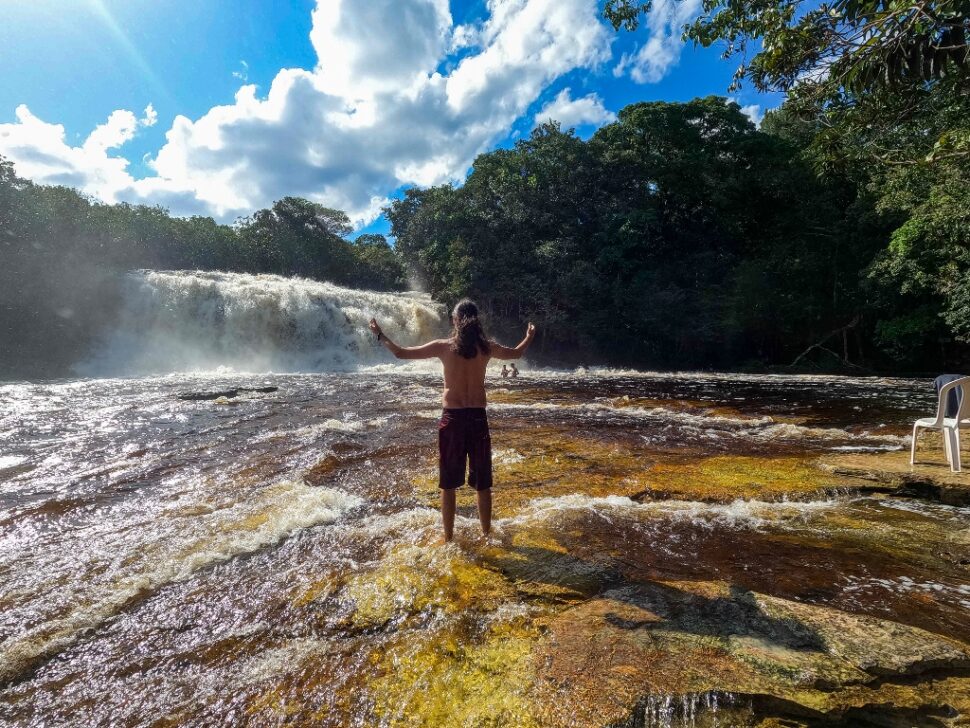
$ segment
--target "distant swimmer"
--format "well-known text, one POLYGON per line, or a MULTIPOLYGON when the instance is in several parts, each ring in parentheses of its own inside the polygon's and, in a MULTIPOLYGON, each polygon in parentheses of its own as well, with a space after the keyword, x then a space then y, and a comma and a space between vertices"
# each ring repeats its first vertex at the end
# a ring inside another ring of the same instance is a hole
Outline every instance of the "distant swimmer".
MULTIPOLYGON (((486 337, 480 321, 477 305, 466 298, 456 305, 451 317, 453 328, 449 338, 432 341, 419 346, 401 347, 389 340, 375 319, 368 324, 379 341, 399 359, 416 359, 439 358, 444 366, 443 411, 438 427, 439 461, 439 487, 441 491, 441 509, 445 541, 452 541, 456 508, 456 489, 465 483, 467 463, 469 485, 477 491, 478 511, 482 530, 485 535, 490 534, 492 501, 491 443, 486 410, 485 377, 487 365, 491 358, 508 360, 521 358, 535 337, 535 326, 529 322, 524 339, 515 348, 505 347, 486 337)), ((518 371, 513 363, 511 373, 514 378, 518 371)))
POLYGON ((512 363, 511 366, 511 376, 513 379, 518 377, 519 375, 519 371, 514 363, 512 363))
POLYGON ((504 378, 508 378, 510 372, 508 368, 504 363, 501 372, 501 376, 504 378))

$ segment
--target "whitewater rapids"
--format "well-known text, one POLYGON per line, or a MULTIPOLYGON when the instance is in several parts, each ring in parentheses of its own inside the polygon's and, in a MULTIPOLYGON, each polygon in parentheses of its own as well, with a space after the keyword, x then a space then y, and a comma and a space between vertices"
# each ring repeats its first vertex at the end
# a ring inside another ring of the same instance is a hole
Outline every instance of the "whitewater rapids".
POLYGON ((108 325, 95 349, 75 369, 82 376, 127 376, 222 370, 242 372, 305 372, 344 371, 391 362, 393 357, 375 341, 366 324, 375 316, 389 336, 405 345, 443 336, 447 329, 447 313, 426 294, 414 292, 387 293, 350 289, 323 282, 272 275, 192 271, 140 271, 127 273, 122 283, 121 304, 117 321, 108 325))

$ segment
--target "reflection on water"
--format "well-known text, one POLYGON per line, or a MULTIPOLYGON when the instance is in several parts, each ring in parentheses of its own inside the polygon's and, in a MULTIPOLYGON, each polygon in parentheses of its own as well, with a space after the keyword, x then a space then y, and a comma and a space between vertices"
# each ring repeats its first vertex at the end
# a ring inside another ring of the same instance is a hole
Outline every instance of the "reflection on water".
POLYGON ((813 459, 833 451, 902 449, 914 414, 932 409, 933 391, 923 383, 900 380, 709 375, 643 375, 626 372, 541 373, 491 391, 497 518, 492 539, 478 537, 472 494, 459 495, 458 543, 440 547, 434 471, 437 376, 401 371, 358 374, 91 380, 0 387, 0 723, 22 725, 151 723, 289 725, 755 725, 770 717, 807 725, 824 717, 845 724, 941 725, 969 706, 970 566, 970 510, 859 493, 858 484, 814 468, 813 459), (180 402, 180 392, 269 385, 280 390, 217 402, 180 402))

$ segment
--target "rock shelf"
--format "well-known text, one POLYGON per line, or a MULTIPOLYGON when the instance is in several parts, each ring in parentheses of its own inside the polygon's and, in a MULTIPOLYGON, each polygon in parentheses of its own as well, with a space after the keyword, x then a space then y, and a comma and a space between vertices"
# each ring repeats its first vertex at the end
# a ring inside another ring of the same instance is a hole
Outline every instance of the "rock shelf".
POLYGON ((970 506, 970 449, 964 447, 962 451, 963 470, 959 473, 953 473, 946 462, 940 445, 931 451, 924 445, 918 452, 916 465, 910 465, 908 451, 881 453, 857 453, 826 457, 819 462, 823 469, 835 475, 862 479, 885 487, 887 491, 897 495, 928 499, 955 506, 970 506))

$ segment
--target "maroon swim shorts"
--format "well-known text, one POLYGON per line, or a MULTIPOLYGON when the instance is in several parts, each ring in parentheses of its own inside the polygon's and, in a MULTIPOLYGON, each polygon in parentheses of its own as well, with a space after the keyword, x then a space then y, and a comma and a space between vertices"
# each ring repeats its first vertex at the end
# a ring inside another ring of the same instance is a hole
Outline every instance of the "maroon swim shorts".
POLYGON ((492 486, 491 447, 488 422, 485 408, 465 408, 451 409, 445 408, 439 424, 439 486, 443 489, 453 489, 465 484, 466 460, 468 467, 468 484, 477 490, 489 490, 492 486))

